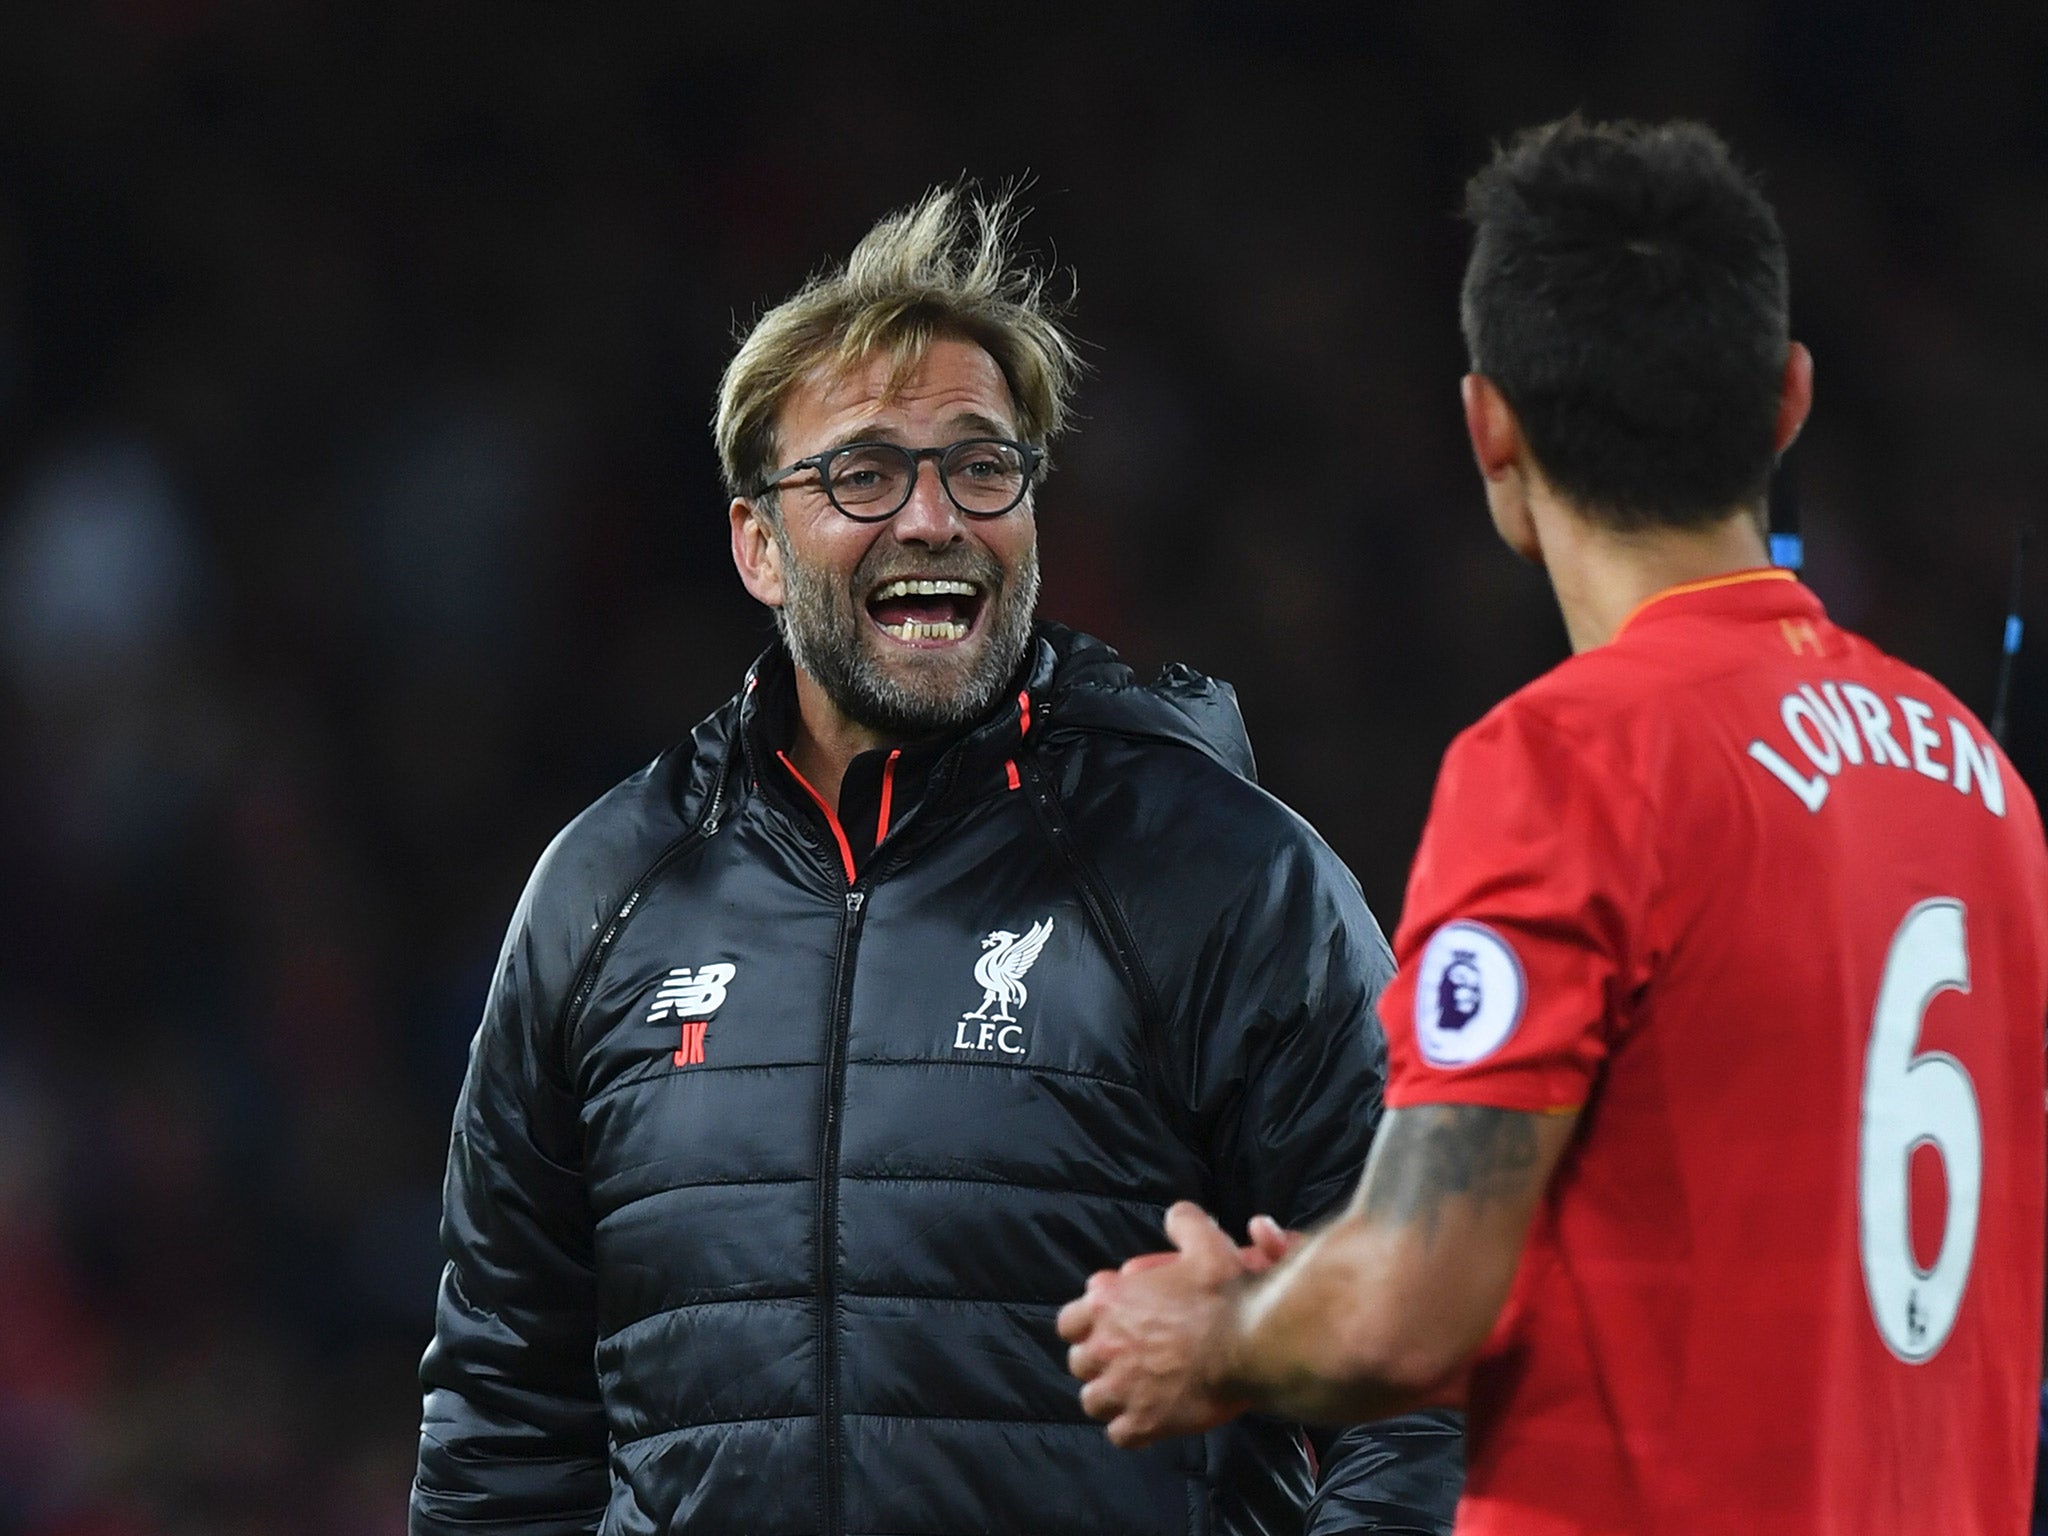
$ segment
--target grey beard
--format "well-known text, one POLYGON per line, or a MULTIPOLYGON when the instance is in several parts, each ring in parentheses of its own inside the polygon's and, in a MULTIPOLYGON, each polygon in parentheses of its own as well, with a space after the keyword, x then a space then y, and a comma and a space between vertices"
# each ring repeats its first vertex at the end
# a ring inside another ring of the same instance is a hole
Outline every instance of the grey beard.
POLYGON ((1023 661, 1041 583, 1035 543, 1010 583, 991 556, 943 559, 919 568, 919 573, 977 581, 985 591, 982 640, 964 667, 949 660, 906 677, 892 675, 872 649, 865 616, 851 594, 873 586, 866 560, 848 585, 837 584, 829 574, 799 562, 778 526, 785 589, 783 605, 776 610, 778 628, 794 663, 815 681, 838 710, 853 722, 889 738, 911 742, 950 734, 976 721, 989 710, 1023 661))

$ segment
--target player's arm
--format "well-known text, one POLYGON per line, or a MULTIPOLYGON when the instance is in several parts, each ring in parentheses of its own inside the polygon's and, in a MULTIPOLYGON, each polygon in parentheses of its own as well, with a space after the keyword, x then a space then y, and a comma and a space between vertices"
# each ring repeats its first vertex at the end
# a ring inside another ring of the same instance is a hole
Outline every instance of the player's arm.
POLYGON ((1357 1195, 1344 1215, 1309 1239, 1268 1275, 1245 1284, 1226 1312, 1215 1375, 1220 1394, 1299 1419, 1347 1422, 1405 1412, 1451 1393, 1497 1319, 1517 1266, 1531 1217, 1576 1126, 1575 1113, 1537 1114, 1478 1106, 1442 1104, 1390 1111, 1385 1117, 1357 1195))

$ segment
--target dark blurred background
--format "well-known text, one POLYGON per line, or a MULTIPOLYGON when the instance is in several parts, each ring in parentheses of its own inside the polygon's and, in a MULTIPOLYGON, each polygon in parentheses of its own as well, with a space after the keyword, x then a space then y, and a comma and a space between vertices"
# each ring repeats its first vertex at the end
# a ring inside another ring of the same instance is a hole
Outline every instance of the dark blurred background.
MULTIPOLYGON (((1030 238, 1080 279, 1072 319, 1092 362, 1079 425, 1042 500, 1047 611, 1114 640, 1144 669, 1178 657, 1237 682, 1268 783, 1326 831, 1391 929, 1438 757, 1454 732, 1564 652, 1545 586, 1492 542, 1456 409, 1460 183, 1499 135, 1564 111, 1709 118, 1766 177, 1794 249, 1796 329, 1819 359, 1818 409, 1796 456, 1814 584, 1834 612, 1988 710, 2014 527, 2034 514, 2048 420, 2048 13, 2029 3, 1375 4, 958 8, 407 0, 73 0, 7 7, 0 58, 0 1536, 400 1533, 417 1419, 413 1366, 429 1334, 445 1126, 499 936, 529 865, 561 822, 720 703, 771 630, 732 575, 706 417, 734 327, 936 180, 1032 176, 1030 238)), ((2037 785, 2048 749, 2048 655, 2022 664, 2013 750, 2037 785)))

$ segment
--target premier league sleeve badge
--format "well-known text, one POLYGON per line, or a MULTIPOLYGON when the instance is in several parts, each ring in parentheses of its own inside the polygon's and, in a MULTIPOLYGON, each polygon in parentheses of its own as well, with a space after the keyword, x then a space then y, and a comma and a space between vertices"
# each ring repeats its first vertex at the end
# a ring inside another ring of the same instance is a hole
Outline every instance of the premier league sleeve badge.
POLYGON ((1416 1038, 1424 1059, 1438 1067, 1462 1067, 1492 1055, 1513 1033, 1524 1011, 1526 989, 1523 968, 1510 944, 1483 924, 1460 920, 1439 927, 1425 946, 1418 970, 1414 1006, 1416 1038))

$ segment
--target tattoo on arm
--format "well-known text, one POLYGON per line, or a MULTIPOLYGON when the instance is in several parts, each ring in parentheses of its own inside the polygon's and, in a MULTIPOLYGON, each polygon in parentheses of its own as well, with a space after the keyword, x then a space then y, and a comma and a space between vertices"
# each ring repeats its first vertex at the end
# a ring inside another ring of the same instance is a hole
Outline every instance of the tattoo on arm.
POLYGON ((1422 1105, 1388 1115, 1359 1194, 1365 1216, 1400 1223, 1420 1222, 1427 1234, 1436 1232, 1446 1197, 1464 1197, 1482 1204, 1521 1196, 1540 1160, 1535 1118, 1527 1113, 1479 1106, 1422 1105))

